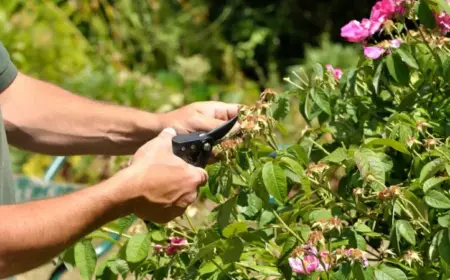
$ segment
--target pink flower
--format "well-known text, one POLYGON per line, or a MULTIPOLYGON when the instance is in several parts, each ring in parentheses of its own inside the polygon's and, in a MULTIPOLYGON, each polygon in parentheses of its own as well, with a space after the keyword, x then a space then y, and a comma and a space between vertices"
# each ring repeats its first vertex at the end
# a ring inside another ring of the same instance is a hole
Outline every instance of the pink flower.
POLYGON ((364 51, 364 55, 368 58, 373 59, 377 59, 383 54, 384 54, 386 50, 384 48, 377 46, 373 46, 369 47, 363 46, 364 51))
POLYGON ((382 0, 380 1, 379 1, 372 7, 370 19, 372 21, 383 23, 385 21, 391 18, 396 14, 400 14, 403 15, 405 11, 405 8, 403 4, 404 0, 382 0))
POLYGON ((156 251, 157 252, 161 252, 163 248, 163 246, 159 244, 156 244, 154 247, 156 251))
POLYGON ((437 15, 436 13, 435 16, 434 14, 437 25, 439 25, 443 34, 445 34, 450 31, 450 15, 446 14, 445 12, 441 12, 441 13, 437 15))
POLYGON ((306 255, 303 259, 291 257, 288 261, 291 268, 293 272, 295 272, 299 274, 309 274, 315 271, 319 265, 319 261, 318 258, 312 255, 306 255))
POLYGON ((331 65, 330 64, 326 64, 326 66, 325 66, 328 71, 332 73, 335 78, 339 80, 342 76, 343 75, 343 71, 339 68, 335 68, 331 65))
POLYGON ((170 256, 175 254, 180 250, 182 249, 188 244, 186 239, 181 237, 171 237, 170 239, 170 243, 167 247, 166 250, 166 254, 170 256))
POLYGON ((394 0, 381 0, 376 3, 372 8, 370 19, 370 20, 378 22, 383 22, 388 19, 392 17, 392 16, 395 12, 396 8, 396 4, 394 0))
POLYGON ((369 30, 365 27, 358 21, 354 20, 353 20, 341 28, 341 36, 347 39, 348 41, 353 42, 361 42, 365 40, 369 35, 369 30))
POLYGON ((402 40, 400 39, 394 39, 390 41, 389 42, 389 46, 393 48, 399 48, 402 42, 402 40))

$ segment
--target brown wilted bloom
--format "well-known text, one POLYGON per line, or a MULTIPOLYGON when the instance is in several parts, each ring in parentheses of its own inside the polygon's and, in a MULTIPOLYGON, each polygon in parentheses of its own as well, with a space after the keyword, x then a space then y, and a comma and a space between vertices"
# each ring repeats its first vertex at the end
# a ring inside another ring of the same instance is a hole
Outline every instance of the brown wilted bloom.
POLYGON ((421 145, 420 144, 422 143, 415 138, 413 137, 408 137, 407 142, 406 142, 409 148, 410 146, 410 148, 415 144, 421 145))
POLYGON ((273 90, 274 89, 268 88, 266 89, 260 94, 260 99, 258 100, 267 101, 265 100, 270 100, 276 95, 278 94, 273 90))
POLYGON ((401 192, 401 190, 399 186, 397 185, 395 185, 378 192, 378 199, 382 201, 387 200, 389 200, 399 196, 401 192))
POLYGON ((418 252, 411 250, 409 250, 403 255, 402 260, 403 261, 404 261, 411 267, 413 262, 417 262, 421 265, 423 264, 422 260, 418 252))
POLYGON ((227 139, 221 142, 220 145, 221 149, 224 151, 232 150, 236 148, 235 147, 243 142, 244 141, 240 138, 235 138, 237 139, 227 139))
POLYGON ((312 226, 312 228, 318 227, 321 231, 325 230, 327 225, 327 221, 324 219, 317 219, 315 223, 312 226))
POLYGON ((332 230, 332 229, 336 228, 340 233, 343 227, 342 221, 337 217, 335 216, 333 217, 331 217, 328 223, 328 229, 332 230))
POLYGON ((424 141, 424 145, 425 147, 430 148, 438 144, 438 140, 439 140, 441 139, 433 138, 429 138, 424 141))
POLYGON ((361 188, 354 188, 353 191, 353 195, 356 197, 361 196, 363 193, 363 189, 361 188))
POLYGON ((424 127, 429 127, 429 124, 423 121, 418 121, 417 123, 416 121, 416 126, 419 131, 422 132, 423 132, 424 127))
POLYGON ((306 174, 307 176, 311 176, 313 173, 320 174, 322 173, 329 168, 329 165, 325 163, 321 162, 317 164, 313 163, 311 163, 309 164, 307 169, 306 170, 306 174))
POLYGON ((317 245, 318 243, 325 244, 325 239, 322 232, 317 230, 314 230, 310 232, 308 242, 312 243, 313 245, 317 245))
POLYGON ((358 261, 362 263, 364 267, 367 267, 368 263, 365 252, 364 252, 357 248, 351 248, 346 251, 346 254, 349 259, 358 261))

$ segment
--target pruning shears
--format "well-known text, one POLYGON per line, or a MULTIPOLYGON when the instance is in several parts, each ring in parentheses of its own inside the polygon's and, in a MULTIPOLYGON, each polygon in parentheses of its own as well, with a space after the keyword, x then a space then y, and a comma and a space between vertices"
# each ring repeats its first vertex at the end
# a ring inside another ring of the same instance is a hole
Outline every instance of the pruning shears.
POLYGON ((172 140, 172 145, 173 153, 188 163, 197 167, 205 167, 207 164, 212 153, 213 147, 221 142, 222 138, 228 134, 238 120, 238 116, 237 116, 220 126, 208 132, 196 132, 188 134, 184 134, 176 135, 172 140))

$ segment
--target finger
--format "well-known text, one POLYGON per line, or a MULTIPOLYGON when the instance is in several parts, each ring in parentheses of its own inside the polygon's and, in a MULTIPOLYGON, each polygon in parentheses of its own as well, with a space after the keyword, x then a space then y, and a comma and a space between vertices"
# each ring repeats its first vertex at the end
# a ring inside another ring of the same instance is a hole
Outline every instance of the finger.
POLYGON ((184 194, 177 200, 176 205, 176 206, 184 209, 188 207, 190 205, 195 202, 198 196, 198 192, 197 191, 193 191, 193 192, 186 193, 184 194))
POLYGON ((191 165, 190 165, 193 175, 194 183, 196 187, 197 188, 204 185, 208 182, 208 175, 205 169, 191 165))
POLYGON ((217 102, 216 105, 215 114, 215 118, 226 121, 231 119, 238 115, 240 104, 217 102))

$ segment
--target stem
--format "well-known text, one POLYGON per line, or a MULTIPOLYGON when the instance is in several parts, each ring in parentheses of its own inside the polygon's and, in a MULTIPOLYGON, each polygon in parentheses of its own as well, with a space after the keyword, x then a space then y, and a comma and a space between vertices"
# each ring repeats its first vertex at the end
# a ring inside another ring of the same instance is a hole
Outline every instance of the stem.
POLYGON ((126 234, 121 233, 106 227, 101 227, 101 231, 108 233, 114 234, 125 237, 129 239, 131 238, 131 236, 126 234))
POLYGON ((422 39, 425 43, 428 49, 429 50, 436 61, 439 67, 441 72, 443 72, 443 66, 441 61, 437 55, 432 49, 425 37, 421 29, 418 25, 416 21, 414 19, 413 22, 419 33, 422 38, 422 39))
MULTIPOLYGON (((402 204, 401 202, 400 205, 399 203, 401 209, 402 208, 403 211, 408 215, 411 220, 415 220, 413 216, 402 204)), ((422 229, 428 234, 431 232, 423 225, 421 221, 417 220, 417 222, 422 229)))
POLYGON ((195 239, 191 237, 184 233, 174 229, 171 229, 171 231, 188 239, 193 240, 195 239))
POLYGON ((223 268, 216 263, 215 260, 211 260, 211 261, 221 272, 225 274, 231 279, 236 279, 229 274, 229 273, 224 270, 223 269, 223 268))
POLYGON ((316 142, 312 139, 310 137, 306 138, 310 141, 316 146, 320 149, 325 153, 328 155, 330 155, 330 153, 324 148, 323 147, 323 146, 316 142))
POLYGON ((288 226, 287 225, 281 218, 275 210, 272 210, 272 212, 280 222, 286 230, 290 232, 293 236, 297 238, 300 242, 305 243, 305 241, 298 235, 288 226))
POLYGON ((186 214, 188 213, 184 213, 184 216, 188 222, 191 228, 194 233, 197 233, 197 231, 193 223, 192 222, 192 221, 188 215, 186 214))

